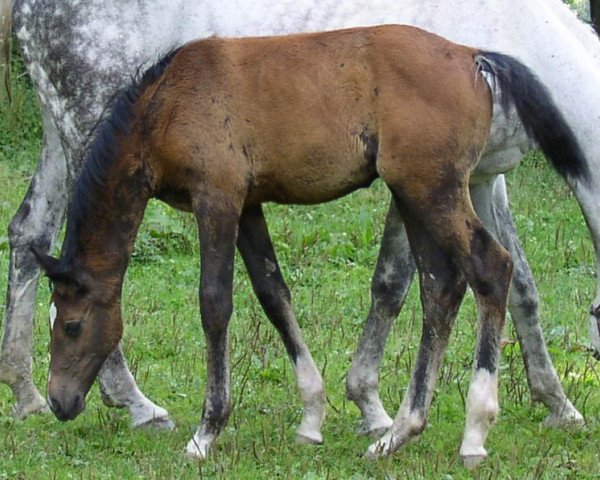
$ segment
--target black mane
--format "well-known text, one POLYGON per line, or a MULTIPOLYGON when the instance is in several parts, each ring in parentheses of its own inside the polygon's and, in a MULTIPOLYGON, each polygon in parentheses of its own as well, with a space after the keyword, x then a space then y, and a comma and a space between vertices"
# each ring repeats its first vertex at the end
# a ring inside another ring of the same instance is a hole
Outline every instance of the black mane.
POLYGON ((131 83, 118 92, 109 103, 109 107, 92 132, 94 137, 86 152, 81 171, 72 194, 67 215, 67 236, 64 242, 62 259, 70 259, 76 247, 76 233, 81 222, 93 212, 95 208, 102 200, 102 194, 105 189, 113 167, 119 157, 118 144, 117 140, 120 135, 126 135, 130 133, 130 126, 135 104, 146 88, 158 79, 163 73, 181 47, 171 50, 158 61, 141 74, 140 68, 133 77, 131 83))

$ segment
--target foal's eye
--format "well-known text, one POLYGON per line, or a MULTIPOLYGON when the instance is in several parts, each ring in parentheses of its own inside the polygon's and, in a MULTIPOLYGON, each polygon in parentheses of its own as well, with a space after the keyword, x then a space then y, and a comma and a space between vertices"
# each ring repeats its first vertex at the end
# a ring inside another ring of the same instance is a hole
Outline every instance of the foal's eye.
POLYGON ((81 321, 70 321, 65 324, 64 329, 65 334, 70 337, 74 337, 78 335, 81 331, 81 321))

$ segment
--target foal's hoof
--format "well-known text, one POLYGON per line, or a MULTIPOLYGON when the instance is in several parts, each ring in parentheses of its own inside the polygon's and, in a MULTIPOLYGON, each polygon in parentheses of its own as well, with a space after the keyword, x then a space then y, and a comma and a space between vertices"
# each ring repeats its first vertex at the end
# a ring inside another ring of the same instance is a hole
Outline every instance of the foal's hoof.
POLYGON ((469 470, 473 470, 477 468, 487 457, 487 455, 461 455, 461 459, 465 467, 469 470))
POLYGON ((208 451, 202 451, 201 449, 193 447, 192 449, 188 444, 188 446, 185 452, 185 456, 188 460, 199 461, 204 461, 208 455, 208 451))
POLYGON ((194 437, 188 442, 185 453, 185 457, 190 460, 201 461, 205 460, 207 458, 212 441, 209 439, 203 440, 199 440, 194 437))
POLYGON ((323 444, 323 440, 322 436, 320 432, 315 432, 301 431, 299 430, 296 434, 296 442, 300 444, 323 444))
POLYGON ((373 460, 388 456, 394 452, 395 448, 393 444, 390 440, 390 436, 385 436, 380 439, 369 446, 367 450, 363 456, 363 458, 369 460, 373 460))
POLYGON ((173 431, 175 427, 174 423, 168 415, 167 416, 157 417, 151 418, 147 420, 133 423, 131 427, 137 429, 140 428, 149 428, 168 431, 173 431))

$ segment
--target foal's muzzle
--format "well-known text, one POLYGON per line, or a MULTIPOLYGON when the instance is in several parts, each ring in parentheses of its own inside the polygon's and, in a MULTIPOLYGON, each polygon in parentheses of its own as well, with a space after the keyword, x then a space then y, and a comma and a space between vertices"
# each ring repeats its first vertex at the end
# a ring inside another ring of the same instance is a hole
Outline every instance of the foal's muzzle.
POLYGON ((60 400, 52 396, 48 396, 48 405, 58 420, 63 421, 74 420, 85 408, 85 400, 83 395, 78 394, 74 396, 66 399, 60 400))

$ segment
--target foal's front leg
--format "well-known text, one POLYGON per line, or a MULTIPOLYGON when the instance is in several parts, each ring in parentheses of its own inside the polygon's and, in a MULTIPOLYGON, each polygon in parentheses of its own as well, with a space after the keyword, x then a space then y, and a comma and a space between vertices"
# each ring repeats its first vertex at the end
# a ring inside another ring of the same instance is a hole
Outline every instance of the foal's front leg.
POLYGON ((232 312, 233 271, 236 239, 241 208, 237 209, 219 195, 193 206, 199 229, 201 264, 200 287, 200 302, 201 320, 206 342, 206 354, 207 382, 201 422, 194 436, 188 443, 186 451, 189 456, 202 459, 206 458, 210 447, 225 425, 231 412, 230 379, 228 352, 228 325, 232 312))
POLYGON ((247 209, 241 215, 238 248, 243 258, 255 292, 266 314, 279 333, 292 363, 296 375, 298 388, 304 407, 301 423, 297 431, 297 441, 304 443, 322 443, 321 427, 325 414, 325 392, 322 378, 305 343, 293 311, 290 292, 282 276, 268 231, 261 206, 247 209))

